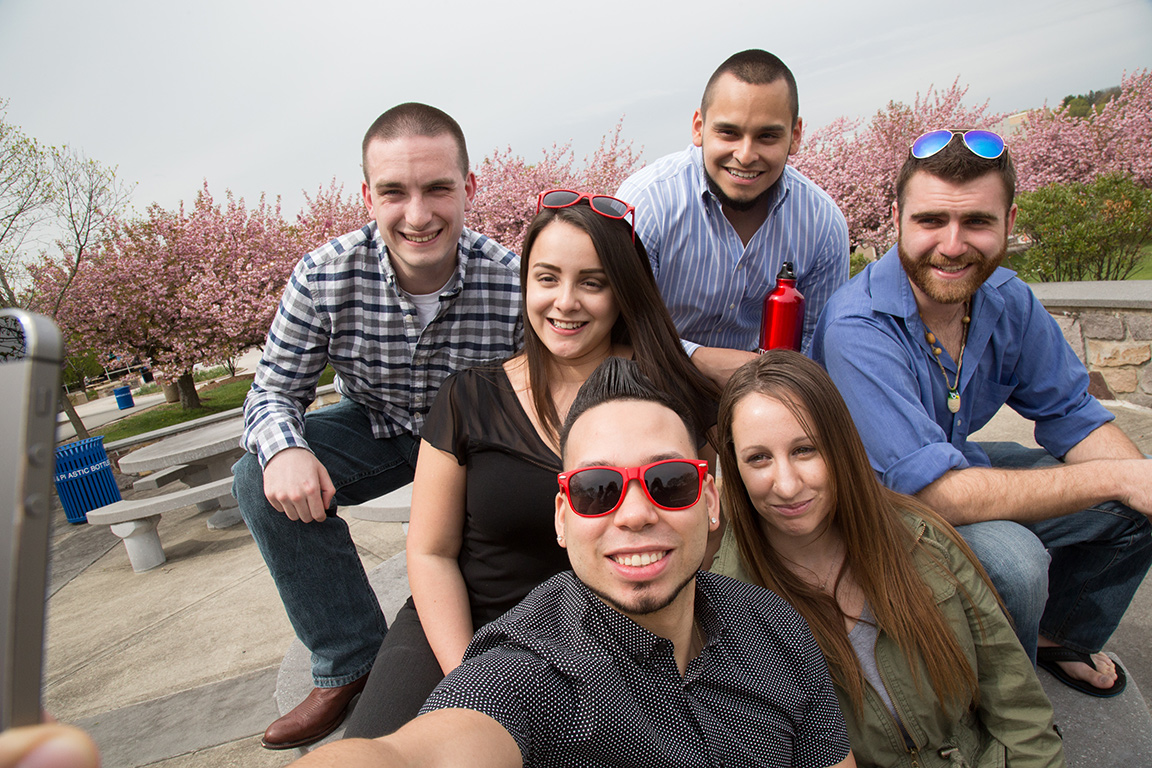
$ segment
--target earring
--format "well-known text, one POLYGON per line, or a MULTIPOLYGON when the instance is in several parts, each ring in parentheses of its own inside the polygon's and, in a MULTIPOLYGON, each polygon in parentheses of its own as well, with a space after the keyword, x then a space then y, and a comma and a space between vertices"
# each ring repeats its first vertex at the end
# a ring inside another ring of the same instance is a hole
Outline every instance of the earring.
POLYGON ((562 535, 558 535, 557 534, 556 539, 558 543, 562 543, 563 541, 563 537, 562 535))
POLYGON ((713 517, 711 518, 710 519, 710 523, 714 525, 718 522, 717 518, 713 517))

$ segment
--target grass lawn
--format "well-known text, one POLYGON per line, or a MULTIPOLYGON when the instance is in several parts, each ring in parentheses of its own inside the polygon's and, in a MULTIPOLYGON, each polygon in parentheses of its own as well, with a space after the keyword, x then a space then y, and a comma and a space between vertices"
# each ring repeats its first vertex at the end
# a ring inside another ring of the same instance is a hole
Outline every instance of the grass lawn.
POLYGON ((1128 279, 1141 280, 1152 280, 1152 245, 1146 245, 1141 252, 1141 261, 1128 279))
MULTIPOLYGON (((1132 280, 1152 280, 1152 243, 1142 248, 1139 262, 1133 272, 1125 279, 1132 280)), ((1017 270, 1017 268, 1013 261, 1012 257, 1008 257, 1004 265, 1010 269, 1017 270)))
POLYGON ((106 443, 112 442, 242 406, 245 397, 251 386, 250 380, 241 380, 226 384, 200 394, 201 408, 188 410, 183 409, 179 403, 166 404, 155 406, 143 412, 112 423, 92 431, 93 435, 104 435, 106 443))
MULTIPOLYGON (((91 435, 104 435, 105 444, 242 406, 251 385, 250 378, 228 383, 211 389, 200 391, 201 409, 185 410, 177 403, 159 405, 142 412, 91 431, 91 435)), ((325 386, 333 381, 335 372, 329 365, 322 374, 318 386, 325 386)))

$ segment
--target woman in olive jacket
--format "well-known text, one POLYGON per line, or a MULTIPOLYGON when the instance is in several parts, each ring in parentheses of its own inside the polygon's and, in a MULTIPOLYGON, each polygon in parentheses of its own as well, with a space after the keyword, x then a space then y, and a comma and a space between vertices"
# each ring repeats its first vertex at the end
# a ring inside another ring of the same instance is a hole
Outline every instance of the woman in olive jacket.
POLYGON ((771 351, 737 371, 727 385, 720 406, 720 453, 728 530, 712 570, 770 588, 792 603, 808 622, 825 655, 844 713, 855 758, 860 766, 1045 768, 1065 765, 1061 741, 1053 726, 1051 707, 987 577, 971 550, 948 524, 916 500, 887 490, 877 481, 848 411, 834 384, 819 365, 792 351, 771 351))

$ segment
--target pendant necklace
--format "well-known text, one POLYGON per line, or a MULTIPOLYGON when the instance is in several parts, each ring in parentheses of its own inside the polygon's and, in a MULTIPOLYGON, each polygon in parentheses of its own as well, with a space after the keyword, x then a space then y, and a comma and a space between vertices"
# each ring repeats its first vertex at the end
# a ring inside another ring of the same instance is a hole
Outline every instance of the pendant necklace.
POLYGON ((832 564, 824 578, 817 587, 821 591, 826 591, 826 588, 833 575, 838 569, 837 567, 840 563, 838 558, 833 558, 832 564))
POLYGON ((958 413, 961 403, 958 388, 960 380, 962 362, 970 323, 970 315, 966 301, 964 315, 962 319, 963 328, 960 349, 957 361, 957 372, 954 384, 950 383, 948 374, 940 358, 943 351, 941 347, 936 345, 937 338, 926 326, 925 337, 933 352, 934 358, 942 373, 948 391, 947 400, 947 408, 953 414, 958 413))
POLYGON ((826 591, 829 583, 835 574, 837 574, 842 561, 838 553, 832 557, 830 565, 822 580, 816 571, 809 567, 797 564, 797 565, 810 573, 820 581, 815 588, 820 591, 826 591))

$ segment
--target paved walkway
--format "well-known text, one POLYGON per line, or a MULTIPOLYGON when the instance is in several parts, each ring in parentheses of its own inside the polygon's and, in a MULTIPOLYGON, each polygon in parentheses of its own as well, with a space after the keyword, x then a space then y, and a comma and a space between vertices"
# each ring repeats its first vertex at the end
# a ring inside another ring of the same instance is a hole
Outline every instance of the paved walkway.
MULTIPOLYGON (((206 514, 192 508, 164 515, 159 528, 169 562, 144 574, 133 573, 121 542, 105 527, 71 526, 57 507, 53 540, 45 683, 47 709, 60 719, 88 728, 103 748, 106 767, 162 766, 166 768, 287 765, 298 753, 270 752, 259 747, 259 734, 278 715, 273 698, 279 664, 293 637, 273 584, 251 538, 242 526, 213 532, 205 527, 206 514)), ((1118 654, 1145 692, 1152 691, 1152 580, 1146 582, 1108 649, 1118 654)), ((348 522, 368 570, 403 549, 401 525, 352 519, 348 522)), ((1120 423, 1147 453, 1152 453, 1152 412, 1117 407, 1120 423)), ((1029 427, 1010 412, 1000 415, 980 436, 984 439, 1030 440, 1029 427)))

